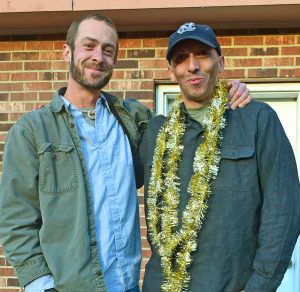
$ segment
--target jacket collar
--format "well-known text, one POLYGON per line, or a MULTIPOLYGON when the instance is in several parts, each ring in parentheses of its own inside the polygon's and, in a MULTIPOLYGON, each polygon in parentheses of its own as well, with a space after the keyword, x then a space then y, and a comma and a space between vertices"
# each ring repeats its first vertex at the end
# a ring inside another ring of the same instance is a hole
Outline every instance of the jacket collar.
MULTIPOLYGON (((68 110, 65 106, 65 104, 61 98, 60 95, 64 95, 66 91, 67 87, 63 87, 61 88, 55 92, 54 96, 50 104, 51 109, 52 107, 53 112, 60 112, 64 107, 67 111, 68 110)), ((106 92, 101 92, 104 96, 107 101, 109 107, 116 106, 123 106, 123 100, 106 92)))

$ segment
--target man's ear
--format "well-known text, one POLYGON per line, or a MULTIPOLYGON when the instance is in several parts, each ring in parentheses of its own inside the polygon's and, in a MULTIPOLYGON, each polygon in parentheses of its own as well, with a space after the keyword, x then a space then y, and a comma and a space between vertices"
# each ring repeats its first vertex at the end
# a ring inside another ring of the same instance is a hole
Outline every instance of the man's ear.
POLYGON ((169 79, 173 82, 177 82, 176 78, 174 74, 173 68, 169 63, 168 68, 169 79))
POLYGON ((223 56, 220 56, 219 59, 219 73, 222 73, 224 70, 224 63, 225 61, 223 56))
POLYGON ((66 44, 64 44, 63 54, 64 58, 67 63, 70 63, 71 61, 72 56, 70 47, 66 44))

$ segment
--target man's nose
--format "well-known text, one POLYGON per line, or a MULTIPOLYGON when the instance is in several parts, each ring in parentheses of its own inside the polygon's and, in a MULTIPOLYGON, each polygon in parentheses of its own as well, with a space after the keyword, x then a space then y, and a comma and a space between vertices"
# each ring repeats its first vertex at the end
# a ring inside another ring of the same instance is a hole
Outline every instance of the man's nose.
POLYGON ((101 48, 95 48, 93 51, 93 56, 92 54, 93 61, 100 63, 103 61, 103 52, 101 48))
POLYGON ((199 61, 193 53, 190 53, 189 56, 189 60, 188 58, 189 64, 189 71, 192 72, 198 72, 200 69, 199 61))

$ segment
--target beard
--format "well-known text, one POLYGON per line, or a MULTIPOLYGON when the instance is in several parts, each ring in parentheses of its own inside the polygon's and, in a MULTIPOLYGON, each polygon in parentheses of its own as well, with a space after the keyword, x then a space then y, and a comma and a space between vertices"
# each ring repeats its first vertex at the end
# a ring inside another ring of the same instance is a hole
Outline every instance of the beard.
POLYGON ((99 90, 103 88, 108 83, 111 78, 113 72, 113 68, 107 64, 105 63, 98 64, 91 61, 88 64, 88 61, 85 61, 81 64, 84 66, 80 67, 74 62, 74 55, 72 51, 72 55, 70 67, 70 73, 73 79, 83 87, 90 90, 99 90), (97 70, 100 70, 103 74, 94 78, 93 77, 89 77, 85 74, 84 69, 83 69, 85 65, 90 68, 93 68, 97 70))

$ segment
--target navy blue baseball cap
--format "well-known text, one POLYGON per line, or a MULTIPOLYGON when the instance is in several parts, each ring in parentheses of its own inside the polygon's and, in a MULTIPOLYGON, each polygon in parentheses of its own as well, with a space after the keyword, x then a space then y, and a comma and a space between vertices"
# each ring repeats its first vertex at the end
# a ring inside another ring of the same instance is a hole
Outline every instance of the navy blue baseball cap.
POLYGON ((221 48, 211 27, 207 25, 203 25, 197 24, 191 22, 189 23, 185 23, 179 27, 179 29, 170 36, 168 46, 166 59, 170 62, 175 46, 181 42, 185 40, 195 40, 200 42, 210 47, 215 49, 221 57, 221 48))

